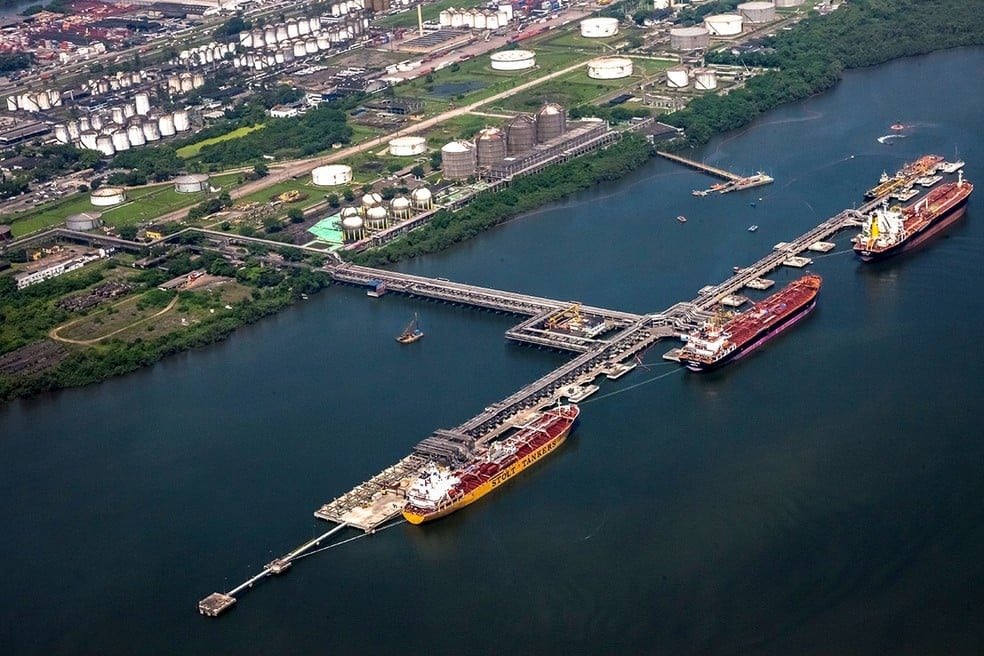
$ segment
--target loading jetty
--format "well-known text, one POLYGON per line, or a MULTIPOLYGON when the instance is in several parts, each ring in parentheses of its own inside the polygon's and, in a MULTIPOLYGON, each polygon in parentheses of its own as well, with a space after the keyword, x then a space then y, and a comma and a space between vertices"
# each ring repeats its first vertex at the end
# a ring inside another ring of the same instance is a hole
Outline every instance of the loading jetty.
POLYGON ((774 182, 773 178, 761 172, 751 176, 744 176, 694 160, 663 151, 656 151, 659 156, 723 180, 725 182, 716 184, 704 190, 694 190, 693 195, 698 196, 705 196, 711 193, 728 193, 760 186, 774 182))
MULTIPOLYGON (((266 578, 285 572, 295 560, 348 527, 368 535, 392 524, 402 513, 408 487, 426 464, 435 459, 453 463, 466 460, 510 429, 525 424, 534 413, 559 402, 572 386, 589 387, 600 377, 631 370, 640 355, 662 339, 679 338, 698 329, 724 300, 733 299, 741 289, 765 290, 773 283, 763 276, 783 266, 800 268, 812 262, 802 253, 828 250, 829 239, 844 229, 860 226, 863 215, 882 203, 879 197, 854 210, 844 210, 791 241, 776 244, 770 252, 752 264, 735 270, 733 275, 719 284, 702 288, 694 298, 677 303, 661 312, 642 315, 479 286, 344 263, 328 263, 323 268, 334 281, 373 290, 384 284, 386 292, 518 316, 522 321, 504 334, 507 340, 573 353, 574 358, 453 428, 437 430, 411 448, 409 455, 316 509, 313 516, 334 524, 332 529, 269 563, 262 571, 226 593, 213 593, 199 602, 199 612, 215 618, 236 604, 236 597, 266 578)), ((672 351, 663 357, 672 360, 672 351)))

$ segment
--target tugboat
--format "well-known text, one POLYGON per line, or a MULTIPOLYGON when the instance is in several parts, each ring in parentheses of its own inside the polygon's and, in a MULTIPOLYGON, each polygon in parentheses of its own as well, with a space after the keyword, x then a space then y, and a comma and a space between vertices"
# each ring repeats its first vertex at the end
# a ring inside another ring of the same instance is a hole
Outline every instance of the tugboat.
POLYGON ((890 126, 891 131, 900 132, 904 130, 905 130, 905 125, 899 122, 896 122, 890 126))
POLYGON ((425 335, 419 328, 418 323, 418 315, 415 313, 413 318, 402 333, 395 340, 401 344, 409 344, 417 341, 425 335))
POLYGON ((748 231, 750 232, 754 232, 758 230, 758 226, 756 225, 752 225, 748 227, 748 231))
POLYGON ((682 215, 678 215, 677 217, 677 221, 681 223, 685 223, 687 222, 687 218, 686 217, 682 215))

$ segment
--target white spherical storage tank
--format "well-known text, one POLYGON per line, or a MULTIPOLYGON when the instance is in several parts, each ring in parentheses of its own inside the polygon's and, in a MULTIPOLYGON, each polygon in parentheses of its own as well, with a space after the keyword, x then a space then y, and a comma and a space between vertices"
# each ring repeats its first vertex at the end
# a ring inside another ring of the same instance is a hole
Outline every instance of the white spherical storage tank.
POLYGON ((587 71, 588 77, 594 79, 618 79, 630 76, 633 72, 633 63, 631 59, 620 57, 606 57, 589 61, 587 71))
POLYGON ((343 216, 341 223, 345 240, 355 240, 361 238, 364 227, 364 221, 360 216, 356 215, 343 216))
POLYGON ((352 169, 349 165, 333 164, 318 167, 312 170, 312 181, 315 186, 335 186, 350 183, 352 180, 352 169))
POLYGON ((527 50, 506 50, 493 53, 490 56, 490 65, 493 70, 502 71, 526 70, 535 67, 535 52, 527 50))
POLYGON ((93 206, 104 207, 117 205, 123 203, 126 198, 124 189, 119 187, 103 187, 91 192, 90 197, 90 202, 93 206))
POLYGON ((404 137, 398 137, 391 140, 388 143, 389 154, 393 156, 402 157, 414 156, 422 154, 426 151, 426 138, 417 136, 408 136, 404 137))
POLYGON ((716 73, 713 69, 705 68, 698 68, 693 71, 694 85, 694 89, 703 91, 712 90, 717 88, 717 80, 716 73))
POLYGON ((209 188, 209 176, 206 174, 192 174, 180 176, 174 179, 174 188, 176 192, 183 193, 195 193, 205 191, 209 188))
POLYGON ((430 209, 433 205, 433 199, 432 192, 425 187, 421 187, 414 190, 411 194, 413 205, 419 209, 430 209))
POLYGON ((667 69, 667 86, 670 88, 686 88, 689 84, 689 74, 688 70, 684 65, 667 69))
POLYGON ((739 35, 742 30, 743 17, 738 14, 717 14, 705 18, 704 22, 704 26, 711 35, 720 36, 732 36, 739 35))
POLYGON ((769 22, 776 19, 775 7, 775 3, 767 1, 753 1, 737 5, 737 10, 748 22, 757 23, 769 22))
POLYGON ((603 17, 583 19, 580 23, 580 32, 581 36, 589 38, 596 38, 611 37, 618 33, 619 20, 615 18, 603 17))
POLYGON ((406 218, 410 216, 411 210, 411 203, 408 198, 401 196, 396 196, 391 202, 390 206, 392 215, 396 218, 406 218))
POLYGON ((387 213, 386 208, 380 205, 378 205, 368 209, 366 212, 366 223, 370 228, 379 229, 386 227, 387 213))

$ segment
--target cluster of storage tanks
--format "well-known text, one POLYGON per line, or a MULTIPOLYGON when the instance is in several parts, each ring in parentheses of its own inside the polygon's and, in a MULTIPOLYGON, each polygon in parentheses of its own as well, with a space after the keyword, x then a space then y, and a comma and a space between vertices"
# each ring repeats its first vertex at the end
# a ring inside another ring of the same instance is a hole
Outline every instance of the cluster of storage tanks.
POLYGON ((190 115, 185 109, 169 113, 156 115, 152 113, 149 95, 145 91, 134 95, 134 101, 54 126, 54 137, 61 143, 71 143, 84 148, 101 151, 105 156, 111 156, 121 151, 142 146, 191 129, 190 115))
POLYGON ((514 71, 531 69, 536 66, 535 53, 529 50, 515 49, 517 50, 506 50, 493 53, 490 56, 490 65, 492 70, 503 71, 514 71))
POLYGON ((590 61, 587 66, 587 74, 589 78, 606 80, 619 79, 631 76, 633 72, 633 63, 631 59, 623 57, 604 57, 590 61))
POLYGON ((340 19, 315 17, 294 20, 262 29, 258 28, 239 34, 239 44, 246 52, 235 57, 232 61, 237 68, 250 68, 259 70, 287 63, 321 52, 350 41, 365 32, 368 27, 368 18, 352 14, 340 19))
POLYGON ((54 107, 62 106, 62 96, 60 91, 52 89, 29 92, 18 95, 8 96, 6 100, 8 111, 12 111, 21 110, 29 112, 47 111, 54 107))
POLYGON ((712 69, 708 68, 696 68, 690 69, 685 66, 677 66, 667 70, 666 77, 668 87, 672 89, 682 89, 687 88, 693 81, 694 89, 698 91, 707 91, 716 89, 718 85, 716 72, 712 69))
POLYGON ((464 179, 476 174, 479 167, 491 166, 509 157, 530 151, 537 143, 545 143, 566 133, 566 112, 561 106, 553 103, 547 103, 533 116, 519 114, 509 121, 504 128, 489 127, 482 130, 477 135, 474 143, 462 140, 453 141, 445 145, 441 150, 443 175, 445 179, 464 179))
POLYGON ((221 62, 225 60, 227 55, 235 55, 236 49, 234 44, 213 42, 201 45, 188 49, 180 51, 177 57, 170 61, 173 64, 194 68, 208 65, 217 62, 221 62))
POLYGON ((456 9, 451 7, 439 13, 439 23, 442 28, 469 28, 494 30, 507 25, 513 19, 513 8, 511 4, 501 4, 495 10, 478 7, 467 9, 456 9))
POLYGON ((133 86, 138 85, 149 79, 148 71, 136 71, 134 72, 118 72, 113 75, 109 75, 86 81, 83 88, 87 90, 93 95, 98 95, 129 88, 133 86))
POLYGON ((602 38, 614 36, 618 33, 619 25, 619 20, 615 18, 605 17, 598 17, 585 19, 580 22, 580 35, 587 38, 602 38))
POLYGON ((175 75, 170 75, 166 80, 166 87, 169 93, 175 94, 187 93, 193 90, 204 86, 206 80, 204 74, 200 72, 192 73, 186 72, 175 75))
POLYGON ((433 197, 431 191, 424 186, 412 191, 409 198, 400 194, 387 203, 378 193, 368 193, 363 196, 359 207, 345 207, 341 213, 341 223, 344 239, 350 241, 361 239, 369 232, 384 229, 393 224, 411 217, 413 211, 426 211, 433 208, 433 197))

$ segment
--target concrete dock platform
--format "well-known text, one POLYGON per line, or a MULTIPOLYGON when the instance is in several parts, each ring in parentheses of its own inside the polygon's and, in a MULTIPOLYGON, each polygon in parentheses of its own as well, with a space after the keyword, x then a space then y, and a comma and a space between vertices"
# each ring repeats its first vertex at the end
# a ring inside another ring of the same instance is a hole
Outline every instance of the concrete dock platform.
POLYGON ((203 615, 211 617, 216 617, 230 608, 236 603, 236 599, 229 595, 216 592, 201 600, 198 605, 199 612, 203 615))
POLYGON ((800 256, 796 256, 785 259, 782 263, 785 267, 786 266, 797 268, 803 268, 811 264, 812 264, 812 260, 808 258, 800 256))
POLYGON ((746 283, 745 287, 750 289, 762 291, 767 290, 775 285, 775 281, 764 278, 756 278, 746 283))
POLYGON ((822 241, 818 241, 811 244, 807 249, 813 252, 827 253, 831 251, 836 248, 836 244, 831 242, 822 241))

